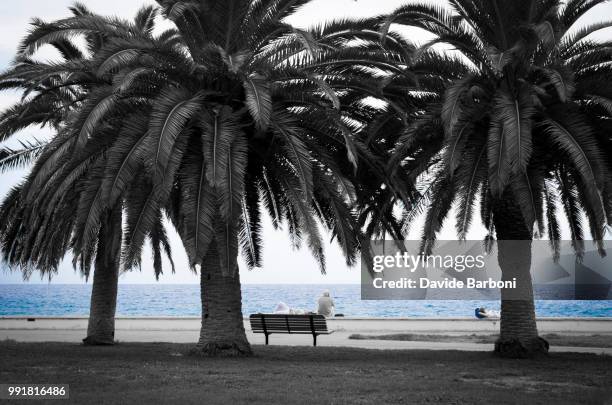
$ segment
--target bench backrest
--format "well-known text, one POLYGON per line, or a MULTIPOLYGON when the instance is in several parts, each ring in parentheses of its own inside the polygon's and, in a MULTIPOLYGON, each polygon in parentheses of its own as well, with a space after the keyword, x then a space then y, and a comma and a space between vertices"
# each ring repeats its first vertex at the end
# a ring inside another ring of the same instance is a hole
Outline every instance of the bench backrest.
POLYGON ((252 332, 269 333, 328 333, 326 318, 322 315, 295 315, 273 314, 254 314, 249 316, 252 332))

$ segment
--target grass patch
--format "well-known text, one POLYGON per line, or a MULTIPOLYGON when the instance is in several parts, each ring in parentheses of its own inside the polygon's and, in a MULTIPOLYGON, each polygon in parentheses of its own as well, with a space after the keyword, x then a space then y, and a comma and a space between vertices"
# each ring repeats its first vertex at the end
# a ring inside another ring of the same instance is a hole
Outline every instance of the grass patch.
MULTIPOLYGON (((381 340, 404 341, 413 341, 461 343, 475 343, 492 344, 497 340, 498 335, 480 335, 476 334, 466 335, 421 334, 416 334, 402 333, 398 334, 372 335, 358 334, 349 335, 349 339, 362 340, 381 340)), ((612 340, 610 335, 601 335, 599 334, 574 336, 554 334, 545 334, 541 336, 549 341, 550 345, 557 346, 584 347, 596 347, 607 348, 612 347, 612 340)))
POLYGON ((438 403, 443 404, 505 404, 528 403, 582 404, 601 403, 612 397, 609 384, 612 379, 612 357, 572 353, 556 353, 539 360, 505 360, 494 357, 491 353, 448 351, 385 351, 329 347, 310 347, 254 346, 255 357, 241 359, 214 359, 188 356, 191 345, 123 343, 112 347, 91 347, 62 343, 28 343, 0 342, 0 381, 15 383, 70 383, 71 402, 80 404, 147 403, 215 404, 220 403, 277 404, 295 403, 300 404, 438 403))

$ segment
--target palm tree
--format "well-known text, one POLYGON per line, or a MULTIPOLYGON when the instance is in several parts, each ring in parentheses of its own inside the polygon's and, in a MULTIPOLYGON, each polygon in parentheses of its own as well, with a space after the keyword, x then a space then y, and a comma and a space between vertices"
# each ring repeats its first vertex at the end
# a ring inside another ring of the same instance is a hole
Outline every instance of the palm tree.
MULTIPOLYGON (((71 150, 79 154, 91 144, 92 150, 105 151, 106 169, 100 171, 100 185, 85 189, 83 198, 105 208, 125 193, 126 231, 122 258, 127 268, 137 264, 145 237, 155 229, 160 210, 164 210, 180 234, 192 268, 201 272, 202 326, 197 352, 211 355, 221 353, 246 355, 252 353, 243 326, 237 256, 240 247, 249 267, 261 267, 261 208, 268 212, 277 227, 286 222, 295 247, 305 241, 325 272, 325 262, 319 226, 327 227, 341 246, 349 264, 354 264, 360 233, 351 204, 355 167, 376 166, 367 147, 354 136, 355 122, 342 110, 339 94, 350 93, 351 86, 339 78, 328 77, 320 72, 319 52, 337 39, 325 39, 325 30, 300 31, 282 21, 308 1, 238 0, 225 2, 203 1, 159 1, 163 14, 175 24, 178 42, 166 46, 138 38, 110 40, 93 58, 98 76, 113 82, 113 95, 101 91, 89 95, 79 115, 95 117, 95 124, 111 122, 123 112, 130 116, 122 121, 128 129, 115 138, 103 136, 103 131, 87 131, 86 120, 69 121, 67 128, 77 134, 71 150)), ((112 21, 76 18, 59 21, 52 30, 31 34, 23 46, 25 54, 54 39, 80 34, 110 35, 118 29, 112 21)), ((86 221, 78 234, 91 235, 95 227, 86 221)))
POLYGON ((510 299, 511 291, 502 290, 501 334, 495 349, 502 356, 523 357, 547 350, 547 344, 539 338, 536 325, 530 269, 532 238, 548 233, 554 252, 558 255, 560 234, 557 208, 562 205, 576 253, 581 256, 584 248, 582 214, 587 220, 593 239, 601 251, 606 224, 612 223, 612 188, 609 126, 612 102, 610 42, 595 42, 588 35, 612 25, 609 21, 582 27, 576 21, 602 0, 571 0, 567 2, 540 0, 451 0, 449 7, 409 3, 386 18, 381 25, 383 34, 394 24, 418 27, 434 35, 433 39, 419 48, 412 58, 411 71, 423 73, 419 91, 431 97, 426 106, 413 116, 397 146, 391 167, 403 164, 417 175, 429 171, 430 186, 412 212, 427 208, 423 238, 425 251, 430 251, 453 204, 457 204, 457 232, 460 239, 464 239, 478 203, 484 226, 488 229, 487 242, 498 239, 498 258, 505 280, 516 278, 522 293, 520 299, 510 299), (445 53, 432 47, 440 44, 453 49, 445 53), (439 91, 441 83, 445 89, 443 95, 439 91))
MULTIPOLYGON (((23 100, 3 112, 0 130, 3 142, 21 129, 35 124, 48 125, 58 134, 49 141, 32 140, 19 150, 5 148, 0 151, 0 170, 27 166, 35 162, 27 181, 13 190, 6 198, 1 209, 1 239, 5 262, 23 271, 26 278, 36 269, 50 275, 56 272, 61 261, 68 250, 73 249, 75 267, 89 278, 92 262, 95 262, 90 312, 86 344, 112 344, 114 340, 114 326, 122 237, 122 197, 116 195, 113 203, 102 208, 89 192, 101 184, 101 173, 107 162, 103 152, 116 137, 130 129, 118 119, 99 125, 87 109, 87 98, 98 96, 112 87, 112 82, 97 75, 91 55, 96 53, 112 38, 137 36, 150 38, 156 11, 154 7, 145 7, 139 11, 133 23, 114 21, 120 28, 109 36, 91 34, 87 36, 88 52, 83 52, 68 37, 55 39, 50 42, 61 54, 64 60, 56 63, 39 63, 26 54, 19 56, 16 64, 1 77, 2 88, 16 88, 24 91, 23 100), (91 132, 98 131, 99 135, 95 142, 87 142, 80 154, 75 152, 73 144, 80 134, 72 131, 71 122, 79 122, 91 132), (82 233, 86 223, 90 226, 88 235, 82 233)), ((164 249, 170 258, 170 252, 160 213, 153 231, 149 233, 154 253, 154 265, 157 277, 162 272, 161 253, 164 249)), ((92 14, 83 6, 78 4, 71 8, 75 18, 98 22, 102 19, 92 14)), ((39 35, 54 30, 56 24, 35 20, 32 35, 39 35)))

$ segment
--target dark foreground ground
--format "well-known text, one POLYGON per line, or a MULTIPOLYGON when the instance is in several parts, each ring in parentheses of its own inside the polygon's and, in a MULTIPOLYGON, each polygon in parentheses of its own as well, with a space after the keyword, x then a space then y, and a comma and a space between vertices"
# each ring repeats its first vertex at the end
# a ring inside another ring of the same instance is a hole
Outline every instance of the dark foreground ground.
MULTIPOLYGON (((367 334, 354 334, 349 336, 349 339, 362 340, 378 340, 442 342, 473 343, 493 344, 497 339, 498 335, 480 335, 482 334, 460 335, 426 334, 409 334, 404 333, 400 334, 371 335, 367 334)), ((567 335, 551 334, 540 335, 547 340, 551 346, 582 347, 596 347, 607 348, 612 347, 612 340, 610 334, 602 335, 603 334, 583 335, 571 336, 567 335)))
MULTIPOLYGON (((70 401, 57 400, 53 403, 102 404, 163 404, 167 403, 188 404, 370 404, 406 403, 447 404, 597 404, 612 403, 612 357, 581 354, 555 354, 540 360, 501 360, 488 353, 440 351, 385 351, 318 347, 254 347, 256 356, 244 359, 215 359, 194 357, 187 354, 191 346, 172 344, 122 344, 112 347, 94 348, 62 343, 18 343, 7 341, 0 343, 0 383, 70 383, 70 401)), ((7 403, 23 404, 29 401, 7 401, 7 403)))

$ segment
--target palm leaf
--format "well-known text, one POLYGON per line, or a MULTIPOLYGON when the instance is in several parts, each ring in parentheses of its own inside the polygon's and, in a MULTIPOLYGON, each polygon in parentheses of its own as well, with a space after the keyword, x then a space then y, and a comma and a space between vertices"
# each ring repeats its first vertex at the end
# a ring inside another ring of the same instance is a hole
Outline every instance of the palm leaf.
POLYGON ((42 152, 42 150, 47 144, 46 142, 36 141, 32 143, 28 142, 21 142, 22 149, 14 149, 6 147, 0 149, 0 173, 3 173, 9 170, 26 167, 38 158, 42 152))
POLYGON ((496 96, 494 102, 495 113, 499 118, 503 129, 505 146, 507 150, 507 155, 511 163, 511 169, 514 174, 525 172, 533 151, 531 130, 532 124, 532 118, 535 112, 531 95, 525 86, 521 86, 518 97, 512 97, 507 91, 500 91, 496 96))
POLYGON ((270 123, 272 112, 272 97, 269 83, 265 78, 258 74, 253 74, 245 79, 244 84, 246 95, 246 105, 259 130, 265 131, 270 123))
POLYGON ((311 197, 313 188, 312 171, 312 159, 306 147, 300 138, 301 130, 294 119, 288 113, 275 112, 272 124, 273 131, 280 137, 284 151, 286 152, 286 159, 290 162, 300 181, 300 189, 303 195, 304 201, 309 201, 311 197))
POLYGON ((510 180, 511 166, 510 160, 508 156, 506 143, 507 143, 505 132, 502 124, 497 121, 492 121, 489 132, 487 154, 489 169, 489 186, 493 195, 499 198, 503 193, 510 180))
POLYGON ((150 138, 149 149, 153 154, 152 164, 155 174, 155 181, 159 183, 164 178, 164 174, 170 158, 170 154, 179 135, 183 130, 188 121, 194 117, 200 111, 201 107, 202 94, 196 94, 195 96, 184 90, 170 88, 163 91, 157 99, 150 116, 149 133, 150 138))
POLYGON ((201 265, 207 253, 209 246, 215 235, 214 222, 217 208, 214 193, 206 178, 206 166, 200 154, 189 152, 179 174, 181 181, 181 191, 180 210, 185 219, 182 227, 178 229, 188 254, 191 266, 201 265))

